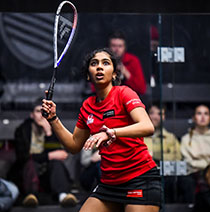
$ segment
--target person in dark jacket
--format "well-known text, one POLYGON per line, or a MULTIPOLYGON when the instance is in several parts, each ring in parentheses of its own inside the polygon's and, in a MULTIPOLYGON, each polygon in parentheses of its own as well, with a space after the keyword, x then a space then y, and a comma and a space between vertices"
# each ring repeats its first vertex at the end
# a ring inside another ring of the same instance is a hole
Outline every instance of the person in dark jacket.
POLYGON ((33 111, 30 114, 30 118, 28 118, 16 129, 15 134, 15 140, 14 144, 17 158, 14 169, 18 171, 18 180, 17 184, 19 185, 21 191, 23 191, 26 195, 23 201, 23 205, 28 206, 35 206, 39 204, 36 193, 37 194, 41 191, 52 192, 54 198, 55 196, 63 206, 71 205, 75 205, 78 200, 74 195, 70 193, 72 181, 66 168, 63 162, 68 156, 68 153, 62 147, 59 143, 56 137, 53 133, 50 125, 46 119, 42 116, 41 111, 41 101, 34 103, 33 111))

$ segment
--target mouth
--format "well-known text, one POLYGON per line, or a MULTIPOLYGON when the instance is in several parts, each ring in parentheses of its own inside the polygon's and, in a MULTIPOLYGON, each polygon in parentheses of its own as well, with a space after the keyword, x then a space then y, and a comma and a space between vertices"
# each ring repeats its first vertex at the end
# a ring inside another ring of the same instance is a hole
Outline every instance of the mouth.
POLYGON ((96 75, 96 79, 99 80, 100 80, 104 78, 104 74, 100 72, 99 71, 96 75))

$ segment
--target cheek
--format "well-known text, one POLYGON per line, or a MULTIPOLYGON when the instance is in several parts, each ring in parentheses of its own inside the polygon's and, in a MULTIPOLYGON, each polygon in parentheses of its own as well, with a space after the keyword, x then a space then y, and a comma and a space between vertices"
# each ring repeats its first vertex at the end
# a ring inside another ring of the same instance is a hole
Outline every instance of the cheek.
POLYGON ((210 121, 210 117, 208 116, 206 116, 205 119, 206 123, 208 123, 209 125, 210 121))
POLYGON ((91 68, 89 68, 89 71, 87 75, 88 76, 91 78, 94 72, 95 71, 91 68))

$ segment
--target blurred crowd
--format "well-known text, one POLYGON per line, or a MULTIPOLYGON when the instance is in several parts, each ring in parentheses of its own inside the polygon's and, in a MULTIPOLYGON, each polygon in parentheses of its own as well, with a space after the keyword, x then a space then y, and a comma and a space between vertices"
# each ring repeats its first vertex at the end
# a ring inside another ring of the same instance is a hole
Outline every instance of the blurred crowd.
MULTIPOLYGON (((46 119, 42 117, 41 110, 41 99, 38 99, 33 105, 29 115, 20 126, 16 128, 13 141, 2 141, 0 151, 0 210, 5 211, 12 207, 12 205, 22 205, 26 207, 35 207, 41 204, 53 203, 58 204, 64 207, 77 205, 80 200, 77 196, 77 192, 84 192, 89 193, 99 181, 100 177, 100 156, 96 148, 90 151, 83 151, 76 157, 70 154, 59 142, 46 119), (45 195, 49 197, 50 201, 42 198, 45 195), (79 159, 79 163, 74 162, 79 159)), ((166 116, 167 108, 156 104, 148 105, 146 104, 146 108, 155 128, 155 133, 150 137, 146 137, 144 140, 148 147, 150 153, 157 164, 160 168, 162 163, 168 161, 177 163, 183 160, 186 164, 186 173, 178 176, 176 174, 172 175, 164 176, 164 195, 166 203, 173 203, 177 202, 186 203, 193 206, 195 211, 209 211, 210 207, 210 131, 209 127, 210 121, 210 111, 209 107, 203 104, 196 106, 192 115, 193 124, 185 134, 180 139, 172 132, 170 132, 165 128, 164 123, 166 116)), ((126 40, 124 36, 121 32, 116 32, 109 36, 108 44, 110 49, 115 53, 119 60, 119 65, 118 69, 121 70, 121 80, 123 85, 127 85, 137 92, 140 97, 144 95, 146 91, 146 82, 140 59, 134 55, 127 52, 126 45, 126 40)), ((158 41, 158 35, 155 35, 154 41, 158 41)))

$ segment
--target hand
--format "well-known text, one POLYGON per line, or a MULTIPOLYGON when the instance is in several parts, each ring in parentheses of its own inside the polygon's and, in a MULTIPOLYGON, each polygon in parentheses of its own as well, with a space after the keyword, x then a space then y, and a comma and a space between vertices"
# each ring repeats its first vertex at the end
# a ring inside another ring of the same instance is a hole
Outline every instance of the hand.
POLYGON ((56 116, 56 105, 53 101, 44 99, 41 101, 43 102, 42 106, 42 110, 47 112, 48 114, 48 115, 47 119, 51 119, 52 117, 56 116))
POLYGON ((42 127, 44 131, 46 136, 51 136, 52 134, 52 129, 50 125, 46 119, 42 116, 39 117, 35 116, 34 115, 34 120, 36 124, 42 127))
POLYGON ((54 150, 56 151, 49 152, 48 155, 49 160, 64 160, 68 157, 68 153, 64 150, 54 150))
POLYGON ((123 64, 124 63, 120 63, 117 68, 121 71, 121 73, 124 77, 124 78, 128 80, 129 78, 130 80, 131 75, 129 71, 127 69, 123 64))
MULTIPOLYGON (((106 142, 108 139, 109 141, 109 139, 108 135, 104 132, 100 132, 98 133, 93 135, 89 137, 85 143, 83 149, 85 150, 89 150, 87 149, 91 150, 94 146, 95 144, 97 148, 99 147, 101 143, 106 142)), ((109 146, 110 143, 107 142, 109 146)))
POLYGON ((91 162, 95 163, 101 160, 101 156, 99 155, 99 151, 97 151, 99 150, 95 151, 91 157, 91 162))

